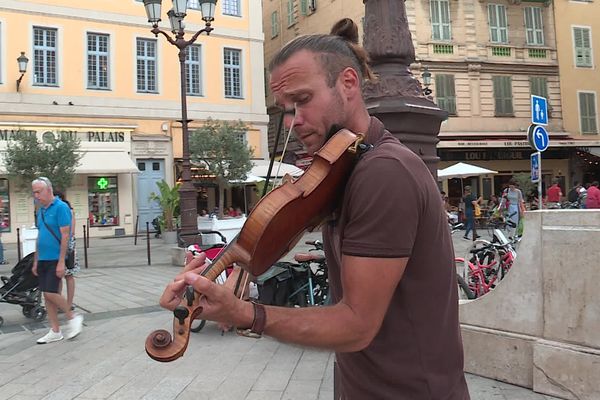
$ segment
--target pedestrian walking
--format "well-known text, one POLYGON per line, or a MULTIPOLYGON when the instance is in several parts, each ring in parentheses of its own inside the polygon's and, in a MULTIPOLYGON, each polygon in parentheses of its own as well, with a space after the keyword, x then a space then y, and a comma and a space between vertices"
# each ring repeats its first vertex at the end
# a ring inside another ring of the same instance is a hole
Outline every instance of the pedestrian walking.
POLYGON ((40 289, 43 293, 48 317, 51 327, 48 333, 36 341, 39 345, 62 340, 64 336, 60 328, 58 318, 58 308, 64 312, 68 320, 65 332, 67 339, 75 338, 82 330, 83 316, 75 313, 69 307, 66 299, 59 294, 59 288, 61 281, 65 274, 65 263, 70 235, 71 223, 71 212, 68 206, 58 198, 54 196, 52 185, 49 179, 44 177, 39 177, 32 181, 32 189, 35 200, 39 205, 37 213, 37 220, 38 235, 34 260, 32 271, 34 275, 38 276, 40 289))

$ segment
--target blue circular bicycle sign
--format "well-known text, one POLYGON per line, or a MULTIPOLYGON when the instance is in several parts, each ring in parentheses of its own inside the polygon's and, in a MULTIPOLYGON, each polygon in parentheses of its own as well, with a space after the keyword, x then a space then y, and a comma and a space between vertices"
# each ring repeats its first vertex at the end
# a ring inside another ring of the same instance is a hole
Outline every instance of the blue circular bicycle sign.
POLYGON ((533 124, 529 126, 528 133, 528 140, 531 147, 540 152, 544 151, 548 148, 549 144, 549 136, 546 130, 543 126, 533 124))

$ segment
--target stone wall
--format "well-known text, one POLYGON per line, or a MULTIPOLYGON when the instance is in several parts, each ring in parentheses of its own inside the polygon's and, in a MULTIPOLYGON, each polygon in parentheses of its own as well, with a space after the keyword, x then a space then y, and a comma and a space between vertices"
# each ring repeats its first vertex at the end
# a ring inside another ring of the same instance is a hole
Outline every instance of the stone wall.
POLYGON ((598 247, 600 240, 600 212, 593 210, 545 210, 526 213, 525 233, 518 250, 518 256, 510 272, 494 291, 478 299, 460 303, 460 314, 465 352, 465 368, 468 372, 532 388, 534 391, 567 399, 600 399, 600 291, 597 286, 600 281, 600 266, 598 247))

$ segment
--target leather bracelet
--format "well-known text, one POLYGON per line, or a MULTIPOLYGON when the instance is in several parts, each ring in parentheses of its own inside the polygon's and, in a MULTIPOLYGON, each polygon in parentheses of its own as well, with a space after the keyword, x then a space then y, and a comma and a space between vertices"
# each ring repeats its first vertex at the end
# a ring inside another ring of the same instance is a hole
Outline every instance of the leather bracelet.
POLYGON ((257 303, 253 301, 252 304, 253 304, 254 314, 253 321, 251 327, 246 329, 242 329, 240 328, 236 329, 237 334, 243 336, 254 338, 261 338, 266 325, 266 312, 265 307, 261 304, 257 303))

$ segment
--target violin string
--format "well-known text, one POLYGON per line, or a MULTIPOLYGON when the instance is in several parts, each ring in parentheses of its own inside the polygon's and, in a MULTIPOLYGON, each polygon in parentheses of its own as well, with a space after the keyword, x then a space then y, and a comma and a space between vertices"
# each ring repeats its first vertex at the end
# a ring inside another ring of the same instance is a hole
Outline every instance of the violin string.
MULTIPOLYGON (((278 162, 278 167, 275 176, 276 178, 279 177, 279 173, 283 162, 283 158, 287 150, 287 148, 291 134, 292 131, 295 123, 296 113, 296 103, 294 103, 294 116, 290 125, 290 127, 286 136, 286 138, 283 149, 281 158, 278 162)), ((275 187, 275 184, 277 180, 278 179, 273 179, 271 189, 272 191, 275 187)), ((281 181, 281 179, 278 180, 281 181)))

